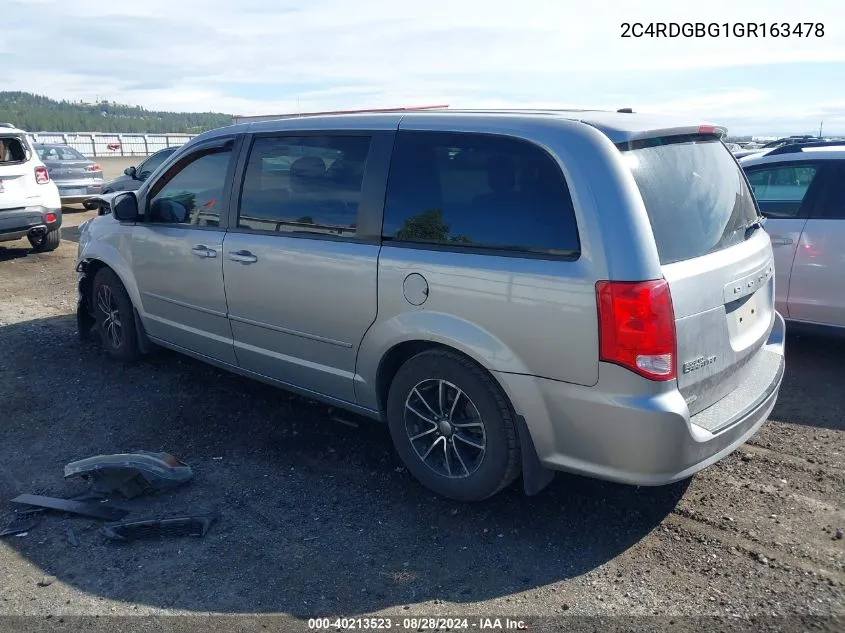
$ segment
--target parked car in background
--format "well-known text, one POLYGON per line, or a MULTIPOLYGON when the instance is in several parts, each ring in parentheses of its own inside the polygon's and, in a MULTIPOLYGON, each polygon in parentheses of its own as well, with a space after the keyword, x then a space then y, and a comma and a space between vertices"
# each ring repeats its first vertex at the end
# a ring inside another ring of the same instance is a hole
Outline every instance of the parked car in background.
POLYGON ((92 196, 102 193, 103 179, 103 171, 99 164, 89 159, 73 148, 65 145, 36 144, 35 148, 39 157, 46 167, 51 178, 58 188, 59 194, 63 203, 68 204, 81 202, 92 196))
POLYGON ((721 141, 721 128, 629 113, 585 112, 442 112, 305 117, 231 126, 195 137, 135 191, 93 200, 112 209, 82 224, 78 252, 80 332, 95 326, 109 355, 120 360, 134 360, 152 341, 216 365, 387 422, 395 447, 411 474, 438 494, 461 500, 482 499, 498 492, 521 474, 527 492, 537 492, 557 469, 630 484, 659 485, 683 479, 735 450, 761 427, 775 403, 784 371, 784 319, 774 309, 772 247, 741 169, 721 141))
POLYGON ((756 154, 762 154, 767 152, 787 145, 800 144, 812 142, 829 141, 830 139, 808 135, 792 135, 794 136, 784 137, 755 146, 757 147, 743 148, 733 154, 738 158, 742 158, 756 154))
POLYGON ((132 191, 137 190, 150 175, 168 158, 179 148, 177 147, 171 147, 159 151, 151 155, 139 164, 137 167, 133 166, 126 168, 124 174, 104 184, 102 193, 112 193, 120 191, 132 191))
POLYGON ((828 326, 845 329, 845 141, 785 145, 760 156, 747 157, 740 161, 747 175, 760 209, 766 219, 765 228, 770 235, 775 255, 777 309, 789 320, 797 323, 828 326))
POLYGON ((10 124, 1 124, 0 129, 0 242, 16 240, 27 237, 33 249, 40 252, 54 250, 60 244, 62 219, 61 203, 57 187, 50 178, 50 174, 27 138, 25 131, 15 128, 10 124))

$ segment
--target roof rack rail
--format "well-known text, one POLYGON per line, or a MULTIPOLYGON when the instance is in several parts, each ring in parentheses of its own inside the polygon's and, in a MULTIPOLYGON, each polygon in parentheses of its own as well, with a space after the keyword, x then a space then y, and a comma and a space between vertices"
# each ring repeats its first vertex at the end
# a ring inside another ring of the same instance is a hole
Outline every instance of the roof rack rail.
POLYGON ((16 129, 16 126, 10 123, 6 122, 0 122, 0 128, 7 128, 16 129))
POLYGON ((822 141, 787 144, 764 153, 769 156, 802 152, 804 148, 831 147, 840 146, 845 147, 845 140, 838 140, 834 141, 822 141))

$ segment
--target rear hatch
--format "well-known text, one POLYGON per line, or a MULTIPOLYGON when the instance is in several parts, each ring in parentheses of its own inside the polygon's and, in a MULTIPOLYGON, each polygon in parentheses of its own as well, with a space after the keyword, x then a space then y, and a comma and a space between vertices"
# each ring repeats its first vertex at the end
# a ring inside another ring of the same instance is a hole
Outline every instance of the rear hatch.
MULTIPOLYGON (((768 374, 780 370, 774 359, 758 353, 766 342, 774 324, 774 262, 769 238, 758 222, 757 208, 744 176, 732 155, 716 136, 696 134, 645 139, 619 145, 641 193, 652 228, 664 276, 669 285, 674 313, 677 342, 677 382, 692 415, 702 411, 749 381, 765 381, 768 374)), ((725 420, 713 420, 712 432, 725 420)))
POLYGON ((78 160, 45 161, 45 164, 52 179, 58 184, 62 184, 65 182, 74 182, 94 180, 96 178, 102 178, 102 171, 89 171, 94 165, 90 160, 78 160))
POLYGON ((96 164, 72 148, 68 147, 56 147, 48 146, 48 148, 39 150, 42 159, 52 179, 60 186, 67 184, 84 184, 88 181, 102 178, 102 172, 96 164))

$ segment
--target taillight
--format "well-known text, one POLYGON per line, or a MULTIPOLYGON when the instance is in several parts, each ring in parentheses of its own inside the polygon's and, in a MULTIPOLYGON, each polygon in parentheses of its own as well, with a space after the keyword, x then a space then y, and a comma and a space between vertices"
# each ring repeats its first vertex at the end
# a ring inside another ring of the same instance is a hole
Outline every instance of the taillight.
POLYGON ((51 212, 47 213, 44 217, 46 223, 52 223, 56 222, 57 218, 56 214, 51 212))
POLYGON ((93 165, 86 168, 86 172, 95 172, 102 171, 101 165, 97 164, 93 164, 93 165))
POLYGON ((34 171, 37 184, 45 184, 50 181, 50 177, 47 168, 43 166, 37 166, 34 171))
POLYGON ((596 284, 600 335, 600 360, 618 364, 652 380, 670 380, 676 378, 676 341, 673 308, 668 284, 664 279, 641 282, 626 282, 600 281, 596 284))

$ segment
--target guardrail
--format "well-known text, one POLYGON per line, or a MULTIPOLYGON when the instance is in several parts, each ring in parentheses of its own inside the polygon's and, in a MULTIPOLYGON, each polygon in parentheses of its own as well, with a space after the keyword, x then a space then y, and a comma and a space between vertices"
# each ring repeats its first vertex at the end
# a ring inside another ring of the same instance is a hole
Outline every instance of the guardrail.
POLYGON ((181 146, 196 135, 186 134, 127 134, 40 132, 27 134, 31 141, 37 143, 66 145, 75 149, 86 156, 99 158, 112 157, 143 157, 165 148, 181 146))

